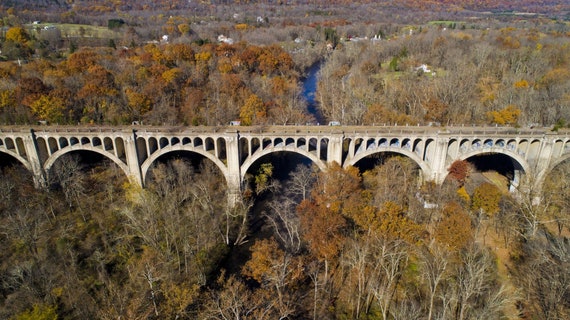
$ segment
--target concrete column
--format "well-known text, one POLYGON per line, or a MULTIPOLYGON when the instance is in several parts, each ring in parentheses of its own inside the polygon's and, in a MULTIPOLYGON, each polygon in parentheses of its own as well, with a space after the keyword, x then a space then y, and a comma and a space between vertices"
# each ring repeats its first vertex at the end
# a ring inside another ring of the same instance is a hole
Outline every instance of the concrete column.
POLYGON ((442 184, 447 173, 446 160, 447 156, 448 138, 436 137, 435 142, 435 146, 436 148, 433 153, 433 159, 428 159, 432 169, 431 175, 427 175, 438 184, 442 184))
POLYGON ((328 144, 327 153, 327 162, 328 164, 336 162, 342 167, 342 148, 344 136, 344 132, 339 134, 331 134, 328 144))
POLYGON ((226 148, 228 173, 226 177, 227 181, 228 193, 228 204, 231 206, 235 205, 241 198, 241 177, 240 152, 243 152, 239 148, 239 139, 240 137, 239 132, 235 132, 235 136, 227 134, 229 135, 226 139, 226 148))
POLYGON ((34 178, 34 183, 36 187, 46 187, 47 183, 46 174, 41 161, 38 148, 37 143, 36 137, 33 129, 30 129, 30 135, 23 138, 25 150, 34 178))
POLYGON ((129 171, 129 179, 133 182, 138 184, 139 186, 144 187, 144 183, 142 175, 141 164, 138 157, 137 144, 136 140, 137 138, 136 134, 136 130, 133 129, 132 131, 127 130, 123 131, 123 136, 125 147, 125 151, 127 164, 129 171))
POLYGON ((544 137, 542 140, 541 146, 537 156, 536 154, 536 164, 534 164, 534 172, 530 172, 526 174, 533 176, 527 177, 527 180, 530 180, 531 184, 529 187, 538 192, 542 190, 542 184, 547 175, 554 155, 553 156, 554 149, 553 145, 554 145, 553 141, 547 137, 544 137))

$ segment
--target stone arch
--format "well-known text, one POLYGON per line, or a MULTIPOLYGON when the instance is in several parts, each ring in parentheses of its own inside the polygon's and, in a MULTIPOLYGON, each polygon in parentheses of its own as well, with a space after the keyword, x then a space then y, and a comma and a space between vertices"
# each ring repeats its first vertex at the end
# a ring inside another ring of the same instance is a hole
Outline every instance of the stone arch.
POLYGON ((213 138, 212 137, 208 137, 204 140, 205 142, 205 150, 210 152, 214 153, 215 149, 215 143, 213 138))
POLYGON ((398 138, 394 138, 390 140, 390 147, 400 147, 400 140, 398 138))
POLYGON ((160 149, 162 149, 168 146, 169 144, 168 138, 164 137, 163 137, 159 139, 159 143, 160 149))
POLYGON ((316 154, 317 146, 317 139, 313 137, 314 138, 310 138, 308 142, 308 151, 311 152, 315 152, 316 154))
POLYGON ((59 140, 59 148, 62 149, 68 146, 69 146, 69 142, 65 137, 61 137, 57 140, 59 140))
MULTIPOLYGON (((518 163, 522 169, 523 172, 526 173, 530 172, 530 167, 528 163, 524 158, 517 154, 511 151, 496 147, 489 148, 482 148, 465 153, 461 154, 457 160, 465 161, 469 158, 481 155, 490 154, 502 154, 507 156, 518 163)), ((445 181, 448 174, 447 169, 443 174, 441 178, 441 182, 445 181)))
POLYGON ((216 139, 216 149, 215 147, 216 153, 216 157, 223 161, 227 161, 227 148, 226 139, 222 137, 220 137, 216 139))
POLYGON ((244 179, 243 178, 253 163, 262 157, 269 154, 279 152, 290 152, 299 154, 309 159, 315 164, 323 171, 326 169, 326 164, 318 158, 315 154, 302 149, 297 148, 291 149, 293 148, 278 147, 280 148, 272 148, 264 149, 261 151, 256 153, 244 161, 240 168, 240 179, 244 179))
POLYGON ((260 139, 256 137, 253 137, 250 141, 250 153, 252 154, 256 152, 261 146, 260 139))
POLYGON ((318 143, 318 147, 317 152, 319 155, 320 160, 324 161, 324 162, 328 161, 329 140, 329 139, 325 137, 326 138, 321 138, 318 143))
POLYGON ((535 183, 534 184, 535 190, 542 190, 545 181, 547 176, 559 165, 566 161, 570 160, 570 153, 566 153, 551 163, 548 168, 537 174, 535 183))
POLYGON ((219 168, 227 182, 229 181, 229 173, 228 169, 224 163, 219 159, 211 152, 206 151, 201 148, 181 148, 177 146, 175 149, 173 146, 167 146, 159 151, 154 153, 146 160, 140 165, 143 184, 146 180, 147 175, 150 168, 155 161, 160 157, 169 153, 182 151, 186 152, 190 152, 198 154, 210 160, 219 168))
POLYGON ((95 137, 92 139, 92 143, 94 147, 95 146, 97 147, 102 145, 101 139, 99 137, 95 137))
POLYGON ((113 140, 109 137, 105 137, 103 140, 104 150, 109 151, 114 149, 113 144, 113 140))
POLYGON ((196 147, 201 147, 203 146, 203 142, 202 138, 198 137, 194 138, 193 142, 193 146, 196 147))
POLYGON ((158 140, 155 137, 151 137, 147 139, 148 149, 148 153, 151 154, 157 151, 159 148, 158 140))
POLYGON ((11 151, 11 150, 0 148, 0 152, 1 152, 10 156, 14 158, 22 164, 27 170, 33 174, 34 174, 33 169, 29 161, 22 157, 16 153, 11 151))
POLYGON ((98 153, 106 157, 112 161, 124 172, 126 177, 130 179, 130 172, 127 165, 118 157, 111 153, 105 151, 100 148, 95 147, 86 145, 79 148, 67 148, 61 149, 51 155, 46 161, 43 167, 46 172, 48 172, 54 164, 57 159, 66 154, 71 152, 80 151, 90 151, 98 153))
POLYGON ((50 154, 57 151, 59 149, 58 146, 57 140, 53 137, 49 137, 47 140, 47 146, 50 154))
POLYGON ((306 139, 301 137, 301 138, 298 139, 296 143, 296 148, 304 148, 306 145, 307 144, 306 139))
POLYGON ((397 153, 405 156, 409 158, 415 162, 421 170, 424 178, 427 180, 429 179, 432 170, 430 166, 425 162, 420 159, 417 154, 411 151, 404 149, 393 147, 386 147, 386 148, 370 150, 365 151, 358 154, 347 162, 343 164, 344 169, 349 166, 353 166, 359 161, 368 156, 379 153, 383 153, 388 152, 397 153))

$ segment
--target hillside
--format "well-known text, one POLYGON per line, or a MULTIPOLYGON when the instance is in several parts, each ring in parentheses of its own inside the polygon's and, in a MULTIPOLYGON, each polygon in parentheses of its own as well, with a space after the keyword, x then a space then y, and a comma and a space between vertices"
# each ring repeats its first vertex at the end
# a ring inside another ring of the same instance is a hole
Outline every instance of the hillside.
POLYGON ((313 1, 303 0, 204 0, 197 1, 177 0, 168 1, 164 0, 143 0, 139 1, 131 0, 114 1, 110 0, 73 0, 69 1, 59 0, 4 0, 0 6, 4 8, 12 7, 31 10, 38 8, 57 11, 62 10, 72 10, 80 12, 105 13, 119 11, 144 10, 174 10, 195 9, 202 6, 246 4, 251 5, 273 5, 284 6, 307 5, 321 6, 340 5, 372 5, 390 9, 402 9, 428 11, 457 12, 465 10, 478 12, 489 11, 506 11, 549 14, 563 14, 570 10, 570 3, 563 0, 542 1, 538 0, 523 0, 519 1, 493 0, 474 1, 468 0, 432 0, 424 1, 412 0, 390 1, 385 0, 381 1, 362 0, 358 1, 328 0, 317 0, 313 1))

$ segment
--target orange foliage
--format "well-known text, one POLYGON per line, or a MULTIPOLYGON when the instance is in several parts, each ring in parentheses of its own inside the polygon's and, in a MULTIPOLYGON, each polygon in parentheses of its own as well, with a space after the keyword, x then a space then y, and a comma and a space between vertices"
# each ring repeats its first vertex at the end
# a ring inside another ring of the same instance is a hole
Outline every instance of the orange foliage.
POLYGON ((467 246, 473 239, 473 230, 470 217, 460 205, 455 202, 451 202, 444 207, 442 219, 437 224, 434 234, 435 240, 453 250, 459 250, 467 246))

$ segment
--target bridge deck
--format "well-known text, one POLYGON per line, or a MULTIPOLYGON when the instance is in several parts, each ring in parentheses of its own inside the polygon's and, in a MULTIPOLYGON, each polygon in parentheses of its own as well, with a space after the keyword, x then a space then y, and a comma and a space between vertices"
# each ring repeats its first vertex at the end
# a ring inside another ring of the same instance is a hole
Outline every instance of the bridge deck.
POLYGON ((550 128, 545 127, 533 128, 466 126, 435 127, 431 126, 299 126, 294 125, 284 126, 56 126, 49 125, 45 126, 0 126, 0 133, 18 133, 34 131, 38 133, 42 132, 51 133, 95 133, 99 132, 106 133, 136 131, 140 133, 181 133, 185 134, 198 133, 226 133, 271 134, 387 134, 395 134, 460 135, 527 135, 536 136, 547 135, 570 136, 570 129, 564 129, 555 132, 550 128))

